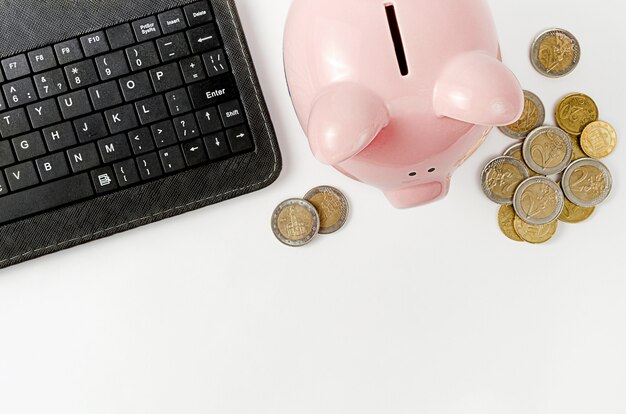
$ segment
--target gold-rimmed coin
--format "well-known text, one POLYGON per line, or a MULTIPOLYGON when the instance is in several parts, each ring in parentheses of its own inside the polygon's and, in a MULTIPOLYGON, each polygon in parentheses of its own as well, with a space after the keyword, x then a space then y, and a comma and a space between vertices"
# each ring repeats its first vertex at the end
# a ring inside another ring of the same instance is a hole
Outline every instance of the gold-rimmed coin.
POLYGON ((531 48, 531 61, 535 69, 544 76, 555 78, 564 76, 572 72, 577 66, 580 60, 581 54, 580 44, 574 35, 567 31, 562 29, 555 28, 546 31, 540 34, 534 41, 531 48))
POLYGON ((556 233, 558 228, 558 221, 555 221, 549 224, 540 226, 529 224, 523 221, 520 217, 516 216, 514 220, 514 227, 517 234, 525 241, 534 244, 540 244, 545 243, 552 239, 556 233))
POLYGON ((558 219, 562 212, 564 205, 564 195, 560 187, 553 181, 544 177, 533 177, 526 180, 520 184, 515 193, 513 206, 516 214, 525 222, 532 225, 546 225, 558 219))
POLYGON ((498 128, 500 131, 510 138, 519 139, 526 138, 531 131, 543 125, 545 120, 545 108, 539 97, 533 93, 525 90, 524 93, 524 110, 518 121, 510 125, 498 128))
POLYGON ((499 226, 503 234, 510 239, 517 242, 522 242, 524 241, 516 232, 514 228, 514 222, 516 214, 512 206, 508 205, 504 205, 500 207, 498 215, 498 220, 499 226))
POLYGON ((580 141, 582 149, 589 157, 599 159, 607 157, 615 150, 617 143, 617 135, 615 129, 609 123, 602 121, 595 121, 586 126, 582 133, 580 141))
POLYGON ((575 205, 566 198, 564 206, 563 211, 559 217, 559 220, 566 223, 575 224, 585 221, 591 217, 595 211, 595 207, 586 208, 575 205))
POLYGON ((344 194, 334 187, 326 186, 320 186, 309 191, 304 198, 312 204, 318 212, 320 219, 320 234, 331 234, 342 228, 346 223, 349 211, 349 204, 344 194))
POLYGON ((581 93, 574 93, 563 97, 558 104, 555 113, 558 126, 571 135, 580 136, 585 128, 591 123, 599 119, 599 110, 593 99, 586 95, 581 93))
POLYGON ((529 177, 529 173, 528 169, 524 163, 512 157, 498 157, 487 164, 483 170, 481 176, 482 187, 484 192, 488 198, 496 203, 503 205, 511 205, 515 191, 521 182, 529 177))
POLYGON ((561 172, 568 166, 572 159, 573 150, 571 140, 567 133, 560 129, 552 126, 545 126, 536 129, 530 133, 524 142, 523 147, 523 158, 530 169, 541 175, 547 176, 557 174, 561 172))
POLYGON ((594 207, 600 204, 606 200, 610 194, 613 182, 611 173, 604 164, 597 160, 588 158, 583 158, 572 163, 566 170, 563 175, 561 184, 566 197, 574 204, 581 207, 594 207))
POLYGON ((306 200, 298 199, 290 199, 281 203, 274 211, 271 222, 273 233, 280 242, 291 247, 300 247, 307 244, 318 234, 320 226, 319 216, 314 206, 306 200))
POLYGON ((567 134, 571 137, 570 138, 572 145, 573 150, 572 161, 575 161, 582 158, 587 158, 588 156, 589 155, 585 154, 580 145, 580 141, 579 137, 572 135, 567 134))

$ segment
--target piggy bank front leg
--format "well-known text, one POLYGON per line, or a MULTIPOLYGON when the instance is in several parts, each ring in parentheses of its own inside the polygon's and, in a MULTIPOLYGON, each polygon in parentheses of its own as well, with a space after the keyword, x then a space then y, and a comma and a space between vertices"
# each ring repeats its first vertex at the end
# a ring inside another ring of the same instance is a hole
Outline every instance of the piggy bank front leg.
POLYGON ((311 149, 314 155, 320 162, 330 165, 337 165, 351 158, 365 149, 390 122, 390 116, 383 100, 365 88, 355 84, 343 83, 332 85, 319 95, 313 104, 306 131, 311 149))

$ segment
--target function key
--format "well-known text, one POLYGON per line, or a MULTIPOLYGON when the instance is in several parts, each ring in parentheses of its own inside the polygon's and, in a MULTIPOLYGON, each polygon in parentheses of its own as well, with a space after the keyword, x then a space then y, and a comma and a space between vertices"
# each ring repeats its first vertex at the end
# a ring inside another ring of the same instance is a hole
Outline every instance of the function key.
POLYGON ((136 21, 132 23, 133 30, 138 41, 139 42, 143 42, 160 36, 161 34, 157 21, 156 17, 151 16, 146 18, 136 21))
POLYGON ((126 47, 135 43, 135 41, 130 25, 127 23, 121 25, 110 28, 106 32, 109 42, 111 49, 117 49, 121 48, 126 47))
POLYGON ((68 41, 57 44, 54 47, 57 57, 59 63, 63 65, 79 60, 83 58, 83 54, 79 43, 77 39, 73 39, 68 41))
POLYGON ((32 69, 35 73, 44 71, 52 68, 56 66, 56 59, 52 47, 49 46, 44 48, 28 53, 28 56, 30 63, 32 69))
POLYGON ((19 78, 30 74, 30 69, 25 55, 21 54, 7 59, 2 60, 2 66, 4 70, 7 80, 11 80, 19 78))
POLYGON ((104 53, 110 50, 105 35, 103 31, 100 31, 86 36, 82 36, 80 40, 84 50, 85 56, 89 57, 103 53, 104 53))
POLYGON ((168 34, 187 28, 187 27, 183 13, 181 9, 174 9, 163 13, 158 16, 161 27, 163 33, 168 34))
POLYGON ((194 26, 209 22, 213 20, 213 17, 207 1, 199 1, 201 2, 194 3, 185 7, 184 10, 187 20, 190 26, 194 26))

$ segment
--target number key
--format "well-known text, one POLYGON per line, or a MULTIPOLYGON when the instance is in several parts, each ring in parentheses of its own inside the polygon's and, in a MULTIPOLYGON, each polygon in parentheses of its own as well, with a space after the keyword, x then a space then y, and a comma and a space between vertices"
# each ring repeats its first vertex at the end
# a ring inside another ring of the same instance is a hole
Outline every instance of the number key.
POLYGON ((63 73, 60 68, 34 76, 35 84, 40 98, 43 99, 66 93, 68 89, 63 73))
POLYGON ((37 100, 37 97, 34 86, 30 78, 26 78, 11 83, 5 84, 3 88, 9 107, 12 108, 33 102, 37 100))
POLYGON ((89 60, 70 65, 65 67, 65 72, 69 80, 70 88, 73 90, 94 84, 99 81, 93 62, 89 60))
POLYGON ((100 77, 104 81, 128 74, 129 70, 126 60, 122 51, 118 51, 107 55, 96 58, 96 63, 100 77))
POLYGON ((135 46, 126 49, 126 54, 130 63, 131 69, 133 71, 137 71, 151 67, 159 64, 158 56, 154 44, 150 42, 147 42, 142 44, 135 46))

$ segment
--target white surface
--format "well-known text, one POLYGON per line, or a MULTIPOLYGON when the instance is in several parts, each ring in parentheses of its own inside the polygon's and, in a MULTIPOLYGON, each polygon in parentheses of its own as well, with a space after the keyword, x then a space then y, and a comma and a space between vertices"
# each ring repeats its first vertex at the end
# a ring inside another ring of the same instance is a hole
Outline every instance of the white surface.
MULTIPOLYGON (((437 204, 409 211, 394 211, 377 191, 353 182, 314 161, 293 112, 284 81, 281 54, 282 28, 289 0, 239 0, 240 12, 285 157, 284 173, 277 183, 265 191, 4 270, 0 274, 0 413, 119 413, 194 413, 343 414, 348 413, 517 414, 623 414, 626 410, 626 275, 624 255, 625 201, 623 187, 626 144, 607 160, 617 184, 612 197, 587 224, 562 227, 553 243, 543 246, 515 244, 501 236, 496 221, 497 208, 482 195, 477 178, 484 163, 514 142, 497 132, 456 175, 449 198, 437 204), (309 248, 287 249, 274 240, 267 221, 276 203, 321 184, 337 185, 349 195, 353 209, 349 225, 335 236, 320 237, 309 248)), ((584 91, 596 99, 603 119, 613 123, 625 141, 624 116, 624 7, 607 0, 528 0, 523 3, 491 0, 506 60, 527 88, 539 94, 551 113, 558 98, 571 91, 584 91), (580 38, 584 58, 574 74, 558 81, 535 74, 527 57, 530 42, 537 33, 552 26, 566 27, 580 38)))

